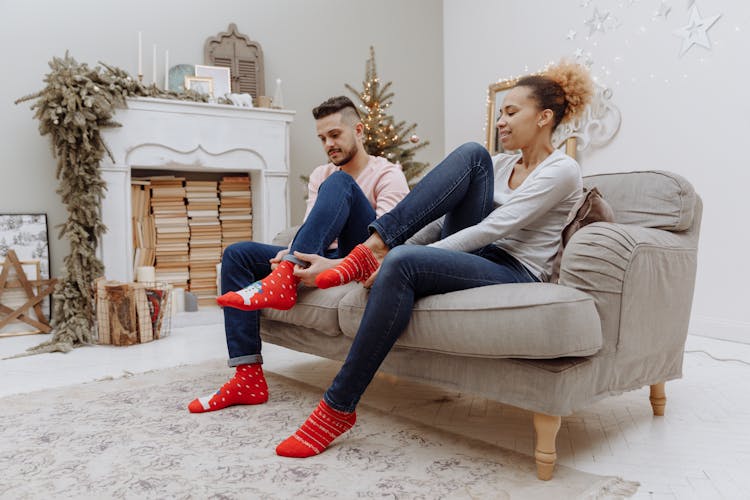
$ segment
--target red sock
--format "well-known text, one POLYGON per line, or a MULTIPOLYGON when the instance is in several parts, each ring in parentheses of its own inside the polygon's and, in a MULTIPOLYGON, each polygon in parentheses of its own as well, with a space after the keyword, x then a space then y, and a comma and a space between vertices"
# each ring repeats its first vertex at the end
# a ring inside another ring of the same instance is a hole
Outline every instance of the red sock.
POLYGON ((294 264, 290 261, 282 261, 267 277, 248 286, 236 292, 228 292, 217 298, 217 303, 222 306, 235 308, 247 311, 269 308, 287 310, 294 306, 297 300, 297 286, 300 280, 293 275, 294 264))
POLYGON ((324 289, 345 284, 354 281, 362 282, 367 280, 379 267, 379 263, 370 249, 362 244, 358 244, 340 264, 331 269, 324 271, 317 276, 315 282, 318 288, 324 289))
POLYGON ((322 399, 318 406, 299 429, 291 436, 277 446, 276 453, 281 456, 297 458, 305 458, 322 453, 330 444, 336 438, 351 428, 356 421, 356 412, 346 413, 332 409, 322 399))
POLYGON ((249 405, 265 403, 268 399, 268 391, 261 365, 259 364, 241 365, 237 366, 235 376, 227 382, 214 394, 208 396, 197 398, 189 403, 188 408, 191 413, 200 413, 218 410, 234 405, 249 405))

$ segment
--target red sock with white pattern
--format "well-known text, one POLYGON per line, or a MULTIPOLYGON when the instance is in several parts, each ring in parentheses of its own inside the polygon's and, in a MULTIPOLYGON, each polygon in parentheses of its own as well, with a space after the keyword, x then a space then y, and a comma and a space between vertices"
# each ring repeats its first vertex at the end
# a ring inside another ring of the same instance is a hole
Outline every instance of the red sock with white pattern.
POLYGON ((260 362, 255 364, 245 364, 237 366, 235 376, 227 382, 215 393, 208 396, 197 398, 189 403, 188 408, 191 413, 200 413, 219 410, 234 405, 252 405, 265 403, 268 399, 268 391, 260 362))
POLYGON ((277 446, 276 453, 281 456, 297 458, 305 458, 322 453, 335 438, 352 428, 356 421, 356 412, 348 413, 334 410, 322 399, 318 406, 299 429, 291 436, 277 446))
POLYGON ((290 261, 282 261, 267 277, 248 286, 236 292, 228 292, 217 298, 217 303, 222 306, 248 311, 270 308, 282 310, 287 310, 294 306, 297 300, 297 286, 301 280, 293 275, 294 263, 290 261))
POLYGON ((363 244, 359 244, 347 255, 341 263, 332 268, 322 272, 316 277, 315 282, 318 288, 324 289, 345 284, 354 281, 362 282, 367 280, 378 268, 380 264, 373 253, 372 250, 363 244))

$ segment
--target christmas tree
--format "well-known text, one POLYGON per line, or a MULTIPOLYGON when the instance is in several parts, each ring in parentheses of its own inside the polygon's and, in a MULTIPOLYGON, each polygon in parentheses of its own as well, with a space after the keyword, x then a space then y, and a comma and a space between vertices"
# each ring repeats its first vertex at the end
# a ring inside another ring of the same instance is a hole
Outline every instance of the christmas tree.
POLYGON ((389 90, 393 82, 389 82, 381 85, 377 74, 374 48, 370 46, 370 57, 366 63, 366 71, 362 91, 358 91, 350 85, 346 84, 347 89, 357 95, 361 102, 359 106, 364 126, 364 145, 369 154, 376 156, 382 156, 394 163, 399 163, 410 185, 415 184, 419 179, 423 171, 428 167, 428 163, 418 162, 413 159, 416 152, 428 145, 429 141, 420 141, 419 137, 413 133, 418 124, 407 125, 404 121, 396 122, 393 116, 386 113, 392 103, 391 99, 395 94, 389 90))

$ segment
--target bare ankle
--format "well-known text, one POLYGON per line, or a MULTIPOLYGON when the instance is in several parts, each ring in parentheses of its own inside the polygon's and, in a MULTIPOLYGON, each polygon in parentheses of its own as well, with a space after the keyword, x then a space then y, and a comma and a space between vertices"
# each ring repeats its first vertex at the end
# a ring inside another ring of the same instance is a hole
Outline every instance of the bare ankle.
POLYGON ((377 232, 374 232, 363 244, 370 249, 378 260, 382 261, 385 256, 388 252, 389 248, 377 232))

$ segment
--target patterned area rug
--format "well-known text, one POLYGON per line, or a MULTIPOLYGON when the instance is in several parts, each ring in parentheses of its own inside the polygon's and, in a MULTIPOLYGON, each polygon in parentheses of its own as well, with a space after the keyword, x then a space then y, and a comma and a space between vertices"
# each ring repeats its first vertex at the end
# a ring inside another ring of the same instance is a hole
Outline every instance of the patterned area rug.
POLYGON ((302 460, 277 457, 273 448, 301 424, 320 399, 321 390, 275 374, 267 374, 271 400, 265 405, 234 407, 218 412, 194 415, 187 413, 186 403, 197 395, 207 393, 223 384, 229 372, 224 362, 214 362, 2 398, 0 404, 0 498, 301 498, 529 498, 621 498, 633 495, 639 484, 612 477, 603 477, 559 466, 550 482, 536 480, 534 458, 477 441, 470 440, 362 405, 358 409, 358 424, 320 456, 302 460))

